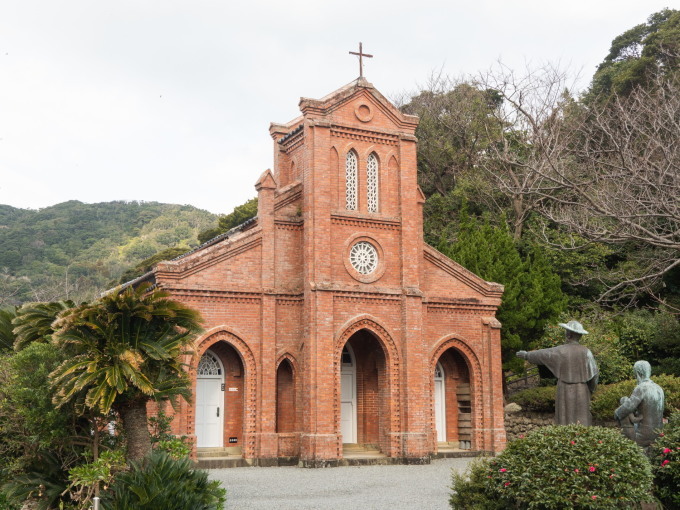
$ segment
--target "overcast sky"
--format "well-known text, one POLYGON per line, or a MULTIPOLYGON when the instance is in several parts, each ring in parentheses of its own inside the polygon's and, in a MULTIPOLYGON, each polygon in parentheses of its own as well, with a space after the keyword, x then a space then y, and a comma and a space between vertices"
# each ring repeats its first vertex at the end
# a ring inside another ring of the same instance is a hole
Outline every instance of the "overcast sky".
POLYGON ((434 70, 456 75, 486 70, 499 59, 518 70, 527 62, 559 62, 581 72, 586 84, 608 51, 612 39, 664 7, 678 8, 678 0, 547 0, 391 1, 227 0, 108 0, 0 0, 0 204, 36 209, 73 199, 91 203, 116 200, 137 200, 187 204, 222 214, 255 195, 254 184, 261 173, 272 165, 273 145, 268 133, 269 122, 287 122, 299 115, 299 97, 320 98, 358 77, 358 59, 347 52, 357 51, 359 40, 374 58, 366 60, 365 75, 387 98, 415 90, 434 70))

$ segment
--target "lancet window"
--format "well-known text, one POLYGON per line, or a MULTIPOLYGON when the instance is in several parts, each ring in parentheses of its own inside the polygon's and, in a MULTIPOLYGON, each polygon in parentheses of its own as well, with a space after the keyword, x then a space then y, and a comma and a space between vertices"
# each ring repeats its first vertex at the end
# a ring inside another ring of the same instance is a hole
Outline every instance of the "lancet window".
POLYGON ((347 155, 346 162, 346 210, 357 210, 357 197, 358 195, 357 190, 358 186, 357 179, 357 156, 354 151, 350 151, 347 155))
POLYGON ((367 206, 369 212, 378 212, 379 197, 378 194, 378 160, 376 155, 373 153, 369 155, 367 162, 367 206))

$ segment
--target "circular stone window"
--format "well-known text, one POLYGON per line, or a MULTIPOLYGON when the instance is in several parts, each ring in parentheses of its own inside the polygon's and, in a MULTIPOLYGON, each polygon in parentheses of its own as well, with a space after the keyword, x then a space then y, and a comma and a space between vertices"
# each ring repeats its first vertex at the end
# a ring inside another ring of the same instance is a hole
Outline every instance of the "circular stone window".
POLYGON ((380 279, 385 272, 386 266, 386 262, 381 244, 379 240, 369 233, 356 233, 347 239, 344 244, 344 252, 343 261, 346 269, 350 276, 356 280, 363 283, 371 283, 380 279))
POLYGON ((368 275, 374 272, 378 265, 378 253, 375 247, 370 243, 366 241, 360 241, 353 245, 350 250, 350 262, 355 270, 362 275, 368 275))

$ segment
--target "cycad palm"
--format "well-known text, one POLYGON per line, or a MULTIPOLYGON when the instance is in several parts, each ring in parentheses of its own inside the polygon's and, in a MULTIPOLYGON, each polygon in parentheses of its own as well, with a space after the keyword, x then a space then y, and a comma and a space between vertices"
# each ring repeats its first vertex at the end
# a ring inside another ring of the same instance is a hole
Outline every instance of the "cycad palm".
POLYGON ((170 399, 180 395, 188 400, 190 393, 189 379, 181 361, 199 328, 200 316, 197 312, 168 297, 168 293, 161 291, 150 292, 147 285, 136 289, 130 288, 112 293, 91 304, 83 305, 63 314, 56 322, 54 340, 72 356, 50 375, 56 392, 54 399, 58 406, 84 396, 84 405, 106 415, 112 408, 120 413, 128 444, 128 459, 143 458, 150 450, 150 440, 147 425, 146 405, 149 400, 170 399))
POLYGON ((34 341, 49 343, 54 332, 53 327, 53 323, 59 314, 74 307, 74 302, 69 300, 64 301, 50 302, 27 303, 17 309, 16 316, 12 322, 14 329, 15 339, 14 348, 18 351, 24 348, 34 341))
POLYGON ((14 342, 16 337, 13 331, 12 321, 16 315, 16 311, 12 309, 0 309, 0 350, 8 350, 13 348, 14 342))

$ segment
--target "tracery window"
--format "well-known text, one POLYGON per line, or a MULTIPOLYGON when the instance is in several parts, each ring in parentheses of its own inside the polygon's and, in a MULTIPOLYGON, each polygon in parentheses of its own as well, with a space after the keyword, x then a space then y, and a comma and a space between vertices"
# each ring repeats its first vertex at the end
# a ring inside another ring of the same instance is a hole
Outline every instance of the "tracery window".
POLYGON ((375 247, 367 241, 360 241, 352 246, 350 250, 350 262, 356 271, 363 275, 367 275, 375 271, 378 265, 378 253, 375 247))
POLYGON ((357 156, 354 151, 350 151, 347 155, 346 162, 346 210, 357 210, 357 156))
POLYGON ((369 155, 367 162, 367 204, 369 212, 378 212, 378 203, 379 199, 378 194, 378 160, 376 155, 373 153, 369 155))
POLYGON ((197 374, 201 376, 217 376, 222 375, 222 369, 220 364, 214 355, 208 352, 206 352, 201 358, 197 370, 197 374))

